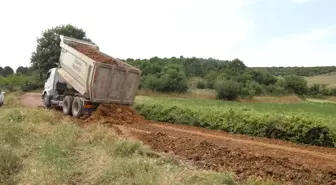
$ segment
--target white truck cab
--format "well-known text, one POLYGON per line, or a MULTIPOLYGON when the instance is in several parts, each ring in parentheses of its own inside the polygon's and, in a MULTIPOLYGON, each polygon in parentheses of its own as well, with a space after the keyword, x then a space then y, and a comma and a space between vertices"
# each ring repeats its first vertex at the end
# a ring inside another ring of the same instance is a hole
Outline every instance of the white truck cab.
POLYGON ((45 81, 43 95, 54 96, 60 95, 58 94, 60 93, 56 90, 56 86, 57 82, 64 83, 66 83, 64 79, 60 76, 59 75, 57 71, 57 68, 53 68, 49 70, 46 77, 46 83, 45 81))

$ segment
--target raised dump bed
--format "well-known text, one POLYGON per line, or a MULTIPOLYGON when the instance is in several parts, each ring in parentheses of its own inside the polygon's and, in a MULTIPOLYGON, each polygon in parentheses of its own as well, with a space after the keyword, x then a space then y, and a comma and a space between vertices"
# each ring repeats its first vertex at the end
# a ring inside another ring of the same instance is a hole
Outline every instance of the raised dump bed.
POLYGON ((65 114, 71 114, 76 117, 80 116, 85 112, 91 113, 98 105, 102 103, 106 104, 111 103, 127 105, 133 104, 140 81, 141 71, 138 69, 118 59, 112 57, 100 51, 97 45, 89 42, 63 36, 60 36, 61 40, 60 44, 61 50, 59 67, 50 69, 43 93, 44 104, 46 107, 55 106, 62 107, 65 114))
POLYGON ((139 85, 141 72, 140 70, 128 64, 101 52, 97 46, 88 42, 67 37, 61 36, 61 43, 60 45, 62 49, 60 57, 60 68, 58 71, 61 76, 75 89, 82 95, 94 102, 105 103, 133 104, 134 99, 139 85))

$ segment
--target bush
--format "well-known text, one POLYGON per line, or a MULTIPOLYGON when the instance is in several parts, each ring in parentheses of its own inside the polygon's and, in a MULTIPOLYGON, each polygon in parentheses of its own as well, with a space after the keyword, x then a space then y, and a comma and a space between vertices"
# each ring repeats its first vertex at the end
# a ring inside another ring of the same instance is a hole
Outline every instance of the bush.
POLYGON ((205 89, 206 87, 206 85, 204 81, 202 80, 201 80, 197 82, 197 88, 200 89, 205 89))
POLYGON ((330 95, 332 96, 336 96, 336 88, 331 88, 330 91, 330 95))
POLYGON ((306 94, 308 90, 307 82, 303 77, 299 76, 294 76, 288 76, 284 77, 284 85, 285 89, 292 93, 294 93, 300 96, 306 94))
POLYGON ((336 129, 321 124, 327 120, 325 120, 310 116, 308 113, 284 115, 277 115, 270 113, 261 114, 252 110, 247 111, 236 108, 227 108, 223 109, 216 107, 201 108, 192 106, 188 107, 182 105, 170 104, 151 103, 149 104, 136 104, 135 107, 137 111, 147 119, 166 122, 188 124, 213 129, 217 129, 235 133, 272 138, 287 140, 301 143, 322 146, 335 147, 336 141, 336 129))
POLYGON ((39 77, 35 76, 30 76, 16 75, 12 75, 7 77, 1 77, 0 75, 0 87, 3 88, 7 89, 9 91, 19 90, 20 89, 25 92, 38 89, 39 88, 43 87, 44 83, 44 82, 37 78, 39 77))
POLYGON ((168 92, 168 93, 172 92, 176 92, 181 93, 186 92, 188 88, 188 85, 187 80, 184 74, 180 71, 178 67, 173 66, 169 66, 164 68, 164 71, 157 76, 151 75, 147 75, 149 76, 145 77, 144 84, 144 88, 150 89, 154 91, 164 92, 168 92))
POLYGON ((329 96, 333 94, 332 90, 327 88, 328 87, 324 84, 314 84, 314 85, 308 88, 308 94, 313 97, 316 98, 323 98, 323 96, 329 96))
POLYGON ((217 97, 218 99, 227 100, 234 100, 241 94, 242 90, 242 85, 239 83, 235 81, 231 80, 228 80, 224 81, 220 81, 216 83, 216 87, 217 97))

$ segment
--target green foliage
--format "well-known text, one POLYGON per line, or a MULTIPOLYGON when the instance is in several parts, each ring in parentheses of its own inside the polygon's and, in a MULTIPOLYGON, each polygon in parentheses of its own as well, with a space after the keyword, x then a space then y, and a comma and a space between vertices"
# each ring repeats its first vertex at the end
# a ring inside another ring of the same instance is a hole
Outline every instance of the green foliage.
POLYGON ((44 82, 40 80, 38 76, 34 75, 35 76, 14 75, 13 75, 6 77, 1 77, 0 75, 0 87, 9 91, 21 90, 25 92, 37 89, 43 87, 44 83, 44 82))
POLYGON ((35 70, 33 67, 27 67, 19 66, 16 71, 16 75, 24 75, 29 76, 33 75, 33 74, 35 70))
POLYGON ((175 123, 188 124, 213 129, 217 129, 235 133, 244 134, 255 136, 266 137, 287 140, 307 144, 332 147, 335 147, 336 141, 336 127, 333 126, 333 121, 328 118, 321 118, 306 112, 295 113, 287 112, 283 114, 268 112, 258 112, 252 109, 240 108, 242 105, 237 107, 219 106, 208 106, 201 101, 191 104, 187 104, 180 100, 178 102, 171 99, 168 101, 155 101, 136 103, 135 107, 137 111, 147 119, 175 123))
POLYGON ((317 67, 261 67, 253 68, 256 69, 261 69, 269 71, 272 74, 276 76, 285 76, 289 75, 306 76, 312 76, 324 74, 329 74, 336 71, 336 66, 321 66, 317 67))
POLYGON ((206 88, 206 84, 204 80, 199 80, 197 83, 197 88, 200 89, 205 89, 206 88))
POLYGON ((38 69, 41 75, 46 74, 49 69, 56 67, 59 60, 61 49, 59 45, 60 43, 60 39, 59 35, 69 36, 78 39, 82 39, 87 40, 85 31, 72 25, 68 24, 69 25, 62 25, 43 31, 41 37, 37 39, 37 44, 36 51, 33 52, 31 58, 31 63, 34 68, 38 69))
POLYGON ((216 84, 216 88, 217 96, 218 99, 229 100, 234 100, 241 94, 242 90, 242 85, 236 81, 231 80, 227 80, 225 81, 221 81, 216 84))
POLYGON ((186 92, 188 88, 187 80, 183 73, 181 72, 179 67, 177 66, 167 66, 163 68, 162 72, 156 75, 152 75, 150 74, 144 78, 142 87, 156 91, 163 92, 186 92))
POLYGON ((285 76, 284 79, 284 88, 289 91, 289 92, 294 93, 298 95, 305 95, 307 93, 308 89, 307 82, 303 77, 299 76, 295 76, 291 75, 293 76, 285 76))
POLYGON ((316 98, 323 98, 325 96, 334 96, 336 95, 336 91, 335 89, 331 89, 327 88, 327 85, 323 84, 316 84, 312 85, 312 86, 308 88, 308 92, 309 96, 316 98))
POLYGON ((2 76, 3 77, 7 77, 14 74, 14 71, 11 67, 7 66, 3 68, 0 66, 0 78, 2 76))

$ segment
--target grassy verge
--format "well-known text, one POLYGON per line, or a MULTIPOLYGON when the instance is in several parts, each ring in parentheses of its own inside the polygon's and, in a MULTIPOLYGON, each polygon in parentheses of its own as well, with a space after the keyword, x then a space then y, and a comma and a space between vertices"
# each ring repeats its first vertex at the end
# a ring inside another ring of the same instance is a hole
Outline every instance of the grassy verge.
POLYGON ((240 184, 275 184, 274 182, 257 179, 252 179, 247 181, 241 182, 236 181, 234 174, 228 173, 219 173, 208 171, 197 170, 191 167, 186 166, 173 158, 154 153, 137 141, 130 140, 119 135, 112 128, 108 128, 101 125, 91 125, 84 128, 78 126, 69 118, 60 118, 59 114, 52 111, 44 110, 23 108, 18 106, 15 95, 8 95, 6 99, 6 105, 0 109, 0 184, 93 184, 131 184, 142 185, 158 184, 162 185, 167 184, 240 184))
POLYGON ((212 100, 180 99, 158 98, 138 97, 135 106, 136 110, 147 119, 176 123, 188 124, 213 129, 217 129, 235 133, 287 140, 299 143, 331 147, 335 147, 336 141, 336 126, 334 123, 336 119, 330 114, 336 112, 336 104, 331 104, 309 103, 287 104, 250 103, 227 102, 212 100), (328 111, 322 112, 321 107, 328 111))

